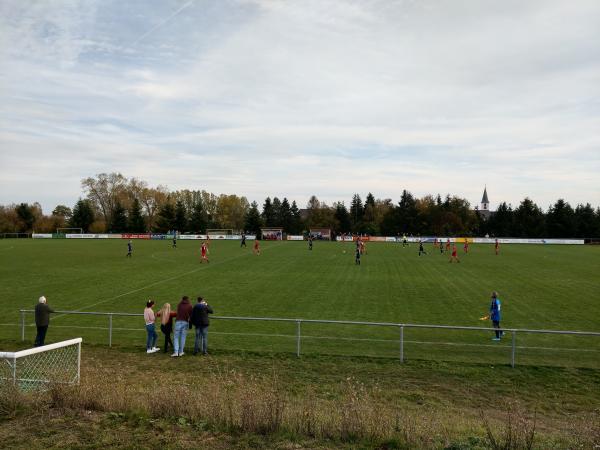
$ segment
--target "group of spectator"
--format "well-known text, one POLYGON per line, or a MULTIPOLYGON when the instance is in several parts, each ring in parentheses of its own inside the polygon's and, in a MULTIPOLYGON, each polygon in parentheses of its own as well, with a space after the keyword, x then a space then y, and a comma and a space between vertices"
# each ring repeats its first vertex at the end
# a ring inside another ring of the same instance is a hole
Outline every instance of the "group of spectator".
POLYGON ((158 337, 155 322, 160 318, 160 328, 165 338, 164 353, 169 352, 169 345, 173 348, 172 357, 180 357, 184 355, 185 344, 188 330, 195 327, 194 356, 200 352, 205 356, 208 352, 208 338, 209 316, 213 311, 211 307, 202 296, 197 297, 197 302, 193 307, 188 297, 184 296, 174 312, 169 303, 165 303, 156 314, 153 309, 155 304, 154 300, 148 300, 144 312, 147 335, 146 348, 148 354, 160 351, 156 344, 158 337), (171 341, 171 335, 174 331, 174 337, 171 341))

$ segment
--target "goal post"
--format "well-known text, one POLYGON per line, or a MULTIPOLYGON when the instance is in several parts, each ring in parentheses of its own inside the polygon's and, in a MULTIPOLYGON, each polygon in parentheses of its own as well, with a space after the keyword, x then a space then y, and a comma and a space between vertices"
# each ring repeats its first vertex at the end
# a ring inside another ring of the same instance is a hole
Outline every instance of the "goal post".
POLYGON ((230 236, 234 234, 232 229, 207 229, 207 233, 206 231, 207 236, 213 237, 222 236, 230 236))
POLYGON ((68 228, 62 227, 64 228, 57 228, 56 230, 56 234, 68 234, 66 233, 73 234, 83 234, 83 229, 81 228, 68 228))
POLYGON ((72 384, 80 384, 81 349, 82 337, 68 340, 16 352, 0 352, 0 382, 13 384, 23 390, 28 390, 40 388, 44 388, 53 383, 72 384))

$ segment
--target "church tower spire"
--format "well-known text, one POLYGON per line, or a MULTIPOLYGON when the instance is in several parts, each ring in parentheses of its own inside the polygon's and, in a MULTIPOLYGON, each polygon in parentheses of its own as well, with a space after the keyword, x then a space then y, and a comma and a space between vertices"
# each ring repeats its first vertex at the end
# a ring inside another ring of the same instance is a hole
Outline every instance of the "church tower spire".
POLYGON ((481 202, 481 210, 485 211, 489 211, 489 203, 487 191, 487 186, 485 186, 481 202))

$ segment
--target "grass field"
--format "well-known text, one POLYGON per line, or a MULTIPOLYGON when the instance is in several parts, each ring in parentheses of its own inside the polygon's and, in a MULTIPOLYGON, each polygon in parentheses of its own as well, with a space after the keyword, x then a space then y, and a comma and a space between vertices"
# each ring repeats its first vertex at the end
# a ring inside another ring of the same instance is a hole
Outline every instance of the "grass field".
MULTIPOLYGON (((182 295, 205 295, 217 315, 414 323, 474 326, 490 325, 477 319, 487 313, 490 291, 497 290, 503 303, 503 327, 515 328, 600 331, 600 247, 587 246, 552 246, 504 245, 498 257, 489 245, 472 245, 467 256, 460 251, 461 264, 451 264, 428 244, 429 255, 418 257, 415 244, 407 248, 392 243, 370 243, 360 267, 354 266, 353 243, 316 242, 312 253, 303 242, 261 242, 262 256, 253 256, 251 248, 241 249, 238 242, 212 241, 209 265, 199 263, 199 241, 179 241, 175 250, 169 241, 134 241, 134 257, 127 260, 125 240, 0 240, 0 301, 4 308, 0 339, 15 340, 19 337, 19 308, 33 308, 40 294, 46 295, 52 308, 66 310, 126 312, 142 313, 146 299, 153 298, 158 306, 167 301, 175 305, 182 295)), ((492 343, 490 332, 474 332, 406 329, 406 359, 432 359, 507 364, 510 357, 510 339, 492 343)), ((398 332, 395 328, 303 324, 302 353, 398 357, 398 332)), ((518 335, 517 364, 600 367, 600 337, 518 335)), ((212 349, 276 352, 295 352, 295 323, 214 321, 211 327, 210 345, 212 349)), ((53 316, 48 341, 81 335, 86 342, 107 343, 107 319, 97 317, 53 316)), ((142 318, 115 318, 113 344, 145 344, 142 318)), ((27 343, 33 340, 34 328, 27 327, 27 343)))

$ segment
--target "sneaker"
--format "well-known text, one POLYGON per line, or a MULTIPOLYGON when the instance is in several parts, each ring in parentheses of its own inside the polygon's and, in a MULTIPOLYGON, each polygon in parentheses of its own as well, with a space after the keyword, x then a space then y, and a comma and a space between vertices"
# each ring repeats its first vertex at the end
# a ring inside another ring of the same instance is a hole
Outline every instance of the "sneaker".
POLYGON ((172 355, 171 353, 171 357, 177 357, 180 355, 177 353, 173 353, 172 355))
POLYGON ((498 338, 495 337, 491 339, 494 341, 499 341, 502 339, 498 338))
POLYGON ((180 357, 184 355, 184 352, 182 352, 177 355, 180 357))
POLYGON ((153 353, 153 350, 151 349, 147 349, 147 354, 153 353))
POLYGON ((153 352, 157 352, 161 349, 157 347, 153 347, 152 350, 153 352))

